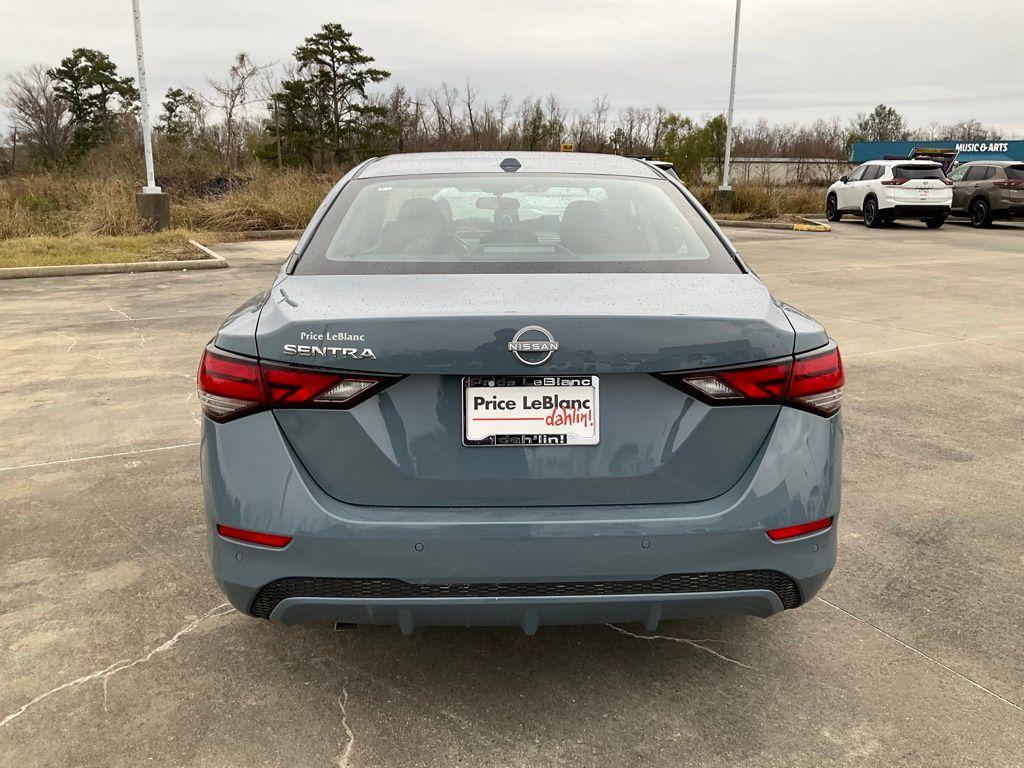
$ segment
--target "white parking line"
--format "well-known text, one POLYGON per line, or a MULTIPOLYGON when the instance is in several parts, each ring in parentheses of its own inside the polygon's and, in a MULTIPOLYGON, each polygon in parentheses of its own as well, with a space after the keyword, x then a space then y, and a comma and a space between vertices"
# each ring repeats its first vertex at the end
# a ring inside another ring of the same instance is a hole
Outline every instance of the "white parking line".
POLYGON ((188 447, 196 447, 201 443, 195 442, 152 448, 140 449, 90 456, 56 460, 28 464, 0 467, 0 472, 31 468, 35 468, 56 465, 81 462, 100 459, 126 456, 171 450, 188 447))
POLYGON ((987 688, 966 675, 947 665, 930 655, 912 646, 906 642, 876 625, 837 605, 819 596, 816 599, 829 606, 835 610, 873 629, 907 649, 961 679, 991 696, 1019 711, 1024 711, 1020 705, 987 688))

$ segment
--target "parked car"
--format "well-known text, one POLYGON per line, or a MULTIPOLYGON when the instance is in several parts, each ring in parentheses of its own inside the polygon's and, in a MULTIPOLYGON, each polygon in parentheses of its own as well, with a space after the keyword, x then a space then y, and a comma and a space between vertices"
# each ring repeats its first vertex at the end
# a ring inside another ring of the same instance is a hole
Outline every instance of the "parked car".
POLYGON ((326 620, 348 624, 398 624, 406 634, 423 624, 519 626, 530 635, 542 624, 636 621, 653 630, 664 618, 723 613, 766 615, 806 603, 824 583, 835 563, 841 477, 843 367, 837 345, 812 318, 775 300, 703 208, 673 175, 643 160, 595 154, 454 152, 387 156, 359 164, 329 193, 271 287, 230 315, 203 353, 197 382, 203 410, 201 461, 213 572, 230 600, 242 612, 287 623, 326 620))
POLYGON ((930 228, 941 227, 950 211, 952 200, 952 183, 945 175, 940 165, 932 161, 904 160, 880 160, 865 163, 829 187, 826 196, 826 214, 829 221, 838 222, 847 212, 861 215, 867 227, 880 227, 897 219, 918 218, 930 228))
POLYGON ((1024 217, 1024 163, 1017 161, 976 161, 960 165, 950 175, 953 185, 952 215, 969 217, 974 227, 987 227, 996 219, 1024 217))

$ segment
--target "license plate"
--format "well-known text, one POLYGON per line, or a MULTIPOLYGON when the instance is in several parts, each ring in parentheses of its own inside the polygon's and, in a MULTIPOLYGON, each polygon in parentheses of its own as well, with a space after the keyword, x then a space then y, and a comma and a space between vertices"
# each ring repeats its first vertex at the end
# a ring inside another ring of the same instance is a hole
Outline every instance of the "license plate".
POLYGON ((483 376, 463 378, 463 444, 469 446, 558 446, 595 445, 599 443, 598 415, 599 382, 597 376, 483 376))

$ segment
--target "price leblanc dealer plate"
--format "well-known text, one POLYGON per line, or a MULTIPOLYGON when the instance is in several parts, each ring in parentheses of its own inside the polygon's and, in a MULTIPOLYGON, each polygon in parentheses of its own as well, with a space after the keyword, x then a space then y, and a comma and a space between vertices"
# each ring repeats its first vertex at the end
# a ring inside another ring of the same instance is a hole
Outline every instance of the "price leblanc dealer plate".
POLYGON ((556 446, 595 445, 599 443, 598 414, 599 381, 596 376, 481 376, 463 378, 464 444, 468 446, 556 446))

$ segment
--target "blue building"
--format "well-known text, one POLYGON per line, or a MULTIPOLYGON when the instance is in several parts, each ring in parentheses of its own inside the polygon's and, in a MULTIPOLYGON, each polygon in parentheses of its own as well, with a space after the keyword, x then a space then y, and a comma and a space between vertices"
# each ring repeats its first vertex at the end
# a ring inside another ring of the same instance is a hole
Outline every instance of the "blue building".
POLYGON ((999 140, 987 141, 969 141, 942 140, 934 141, 856 142, 853 146, 849 159, 851 163, 858 164, 868 161, 882 159, 887 156, 898 157, 909 157, 916 149, 947 150, 956 153, 956 163, 962 163, 978 160, 1003 160, 1024 161, 1024 140, 1006 141, 999 140))

